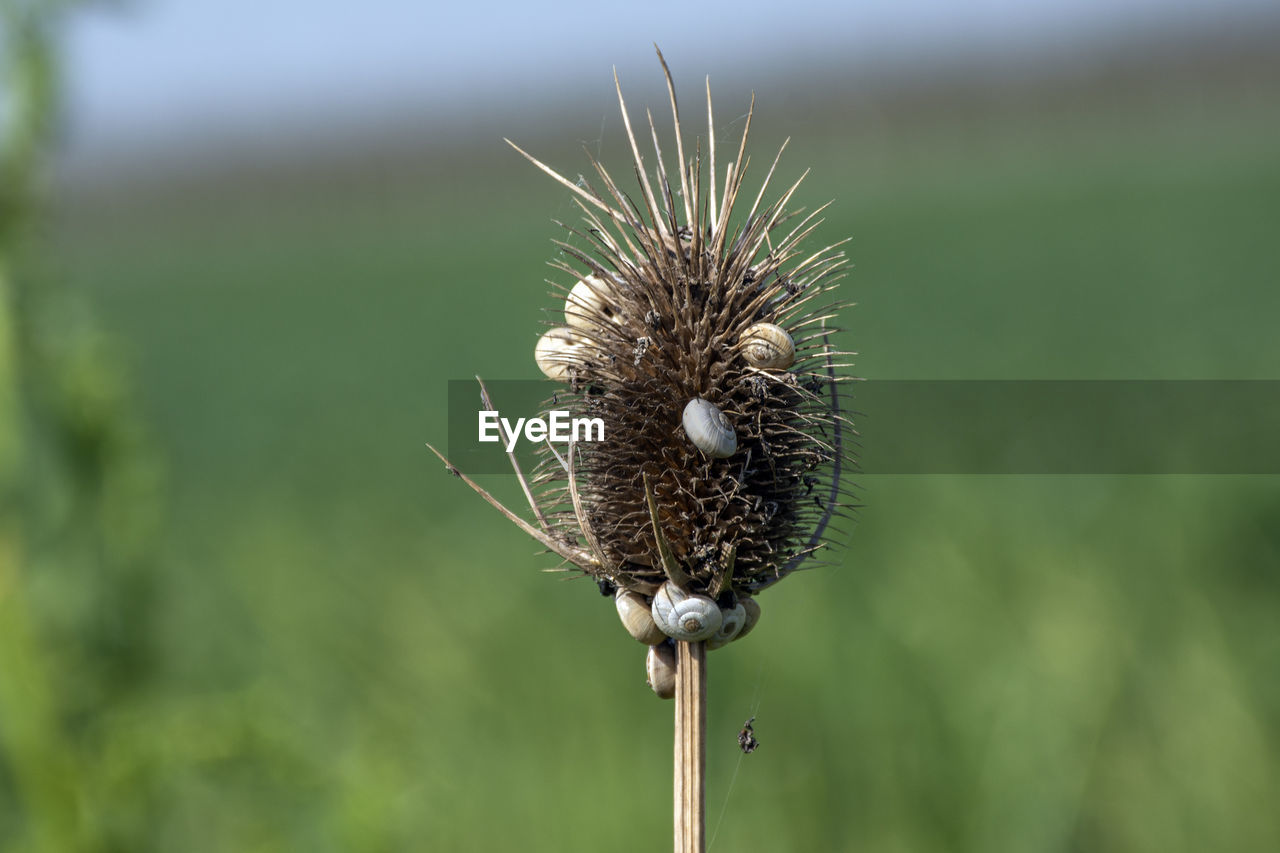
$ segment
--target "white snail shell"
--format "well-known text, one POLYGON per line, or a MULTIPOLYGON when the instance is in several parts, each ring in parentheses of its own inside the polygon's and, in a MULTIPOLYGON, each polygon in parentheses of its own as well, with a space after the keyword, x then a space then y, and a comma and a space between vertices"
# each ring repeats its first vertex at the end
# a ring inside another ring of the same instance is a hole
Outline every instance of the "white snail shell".
POLYGON ((638 641, 646 645, 652 645, 662 642, 667 637, 654 621, 650 606, 641 594, 619 588, 615 595, 615 602, 619 616, 628 633, 638 641))
POLYGON ((760 606, 754 599, 743 597, 739 599, 739 606, 745 609, 746 613, 744 623, 737 635, 735 639, 739 640, 746 636, 756 625, 760 617, 761 610, 760 606))
POLYGON ((747 614, 746 608, 740 603, 734 607, 722 610, 722 621, 721 626, 707 641, 707 649, 711 650, 723 647, 737 638, 745 625, 747 614))
POLYGON ((564 312, 566 321, 569 326, 587 332, 597 329, 604 322, 620 323, 616 306, 617 296, 611 284, 596 276, 587 276, 576 283, 567 295, 564 312))
POLYGON ((796 351, 793 339, 783 328, 771 323, 756 323, 744 331, 739 340, 744 359, 752 366, 763 369, 787 369, 794 363, 796 351))
POLYGON ((535 360, 540 370, 550 379, 561 382, 568 382, 570 368, 580 367, 584 362, 583 356, 585 348, 572 329, 565 327, 556 327, 540 336, 535 348, 535 360))
POLYGON ((708 639, 720 628, 723 618, 721 611, 713 600, 706 596, 686 593, 667 580, 654 596, 651 610, 655 623, 666 635, 678 640, 694 642, 708 639))
POLYGON ((682 423, 686 433, 693 444, 709 456, 716 458, 726 458, 733 455, 737 448, 737 437, 732 425, 722 411, 707 400, 697 397, 687 404, 683 412, 682 423))
POLYGON ((672 699, 675 693, 677 667, 675 650, 672 644, 664 640, 659 644, 651 645, 646 656, 646 679, 652 690, 662 699, 672 699))

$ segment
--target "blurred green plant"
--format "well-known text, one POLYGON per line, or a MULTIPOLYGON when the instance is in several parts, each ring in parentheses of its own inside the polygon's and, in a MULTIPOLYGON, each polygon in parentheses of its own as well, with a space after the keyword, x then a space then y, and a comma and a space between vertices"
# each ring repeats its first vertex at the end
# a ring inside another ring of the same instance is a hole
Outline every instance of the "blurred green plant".
POLYGON ((6 2, 0 8, 0 113, 4 121, 0 147, 0 846, 7 850, 64 851, 128 849, 125 830, 101 759, 111 751, 101 717, 141 687, 152 664, 150 620, 152 583, 151 545, 157 514, 158 469, 130 407, 128 391, 109 343, 76 295, 62 288, 34 252, 58 106, 59 83, 55 33, 73 3, 6 2))

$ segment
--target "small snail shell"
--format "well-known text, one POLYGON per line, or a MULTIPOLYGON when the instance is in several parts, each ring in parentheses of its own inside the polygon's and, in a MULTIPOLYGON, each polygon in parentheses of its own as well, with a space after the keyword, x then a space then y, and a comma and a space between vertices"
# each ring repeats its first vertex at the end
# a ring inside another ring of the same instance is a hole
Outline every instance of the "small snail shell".
POLYGON ((661 642, 667 637, 656 624, 653 618, 650 607, 643 596, 638 593, 620 588, 614 596, 618 614, 627 632, 638 641, 646 645, 653 645, 661 642))
POLYGON ((654 596, 651 610, 656 624, 666 635, 678 640, 694 642, 708 639, 720 628, 723 618, 720 609, 712 599, 701 595, 686 593, 667 580, 654 596))
POLYGON ((716 458, 726 458, 733 455, 737 448, 737 437, 732 425, 722 411, 714 405, 697 396, 687 404, 682 414, 682 423, 687 435, 693 444, 709 456, 716 458))
POLYGON ((794 363, 796 350, 793 339, 782 327, 769 323, 756 323, 743 332, 739 340, 743 356, 750 365, 764 369, 787 369, 794 363))
POLYGON ((615 305, 618 297, 610 284, 600 277, 588 276, 575 284, 566 298, 564 313, 567 324, 576 329, 589 332, 597 328, 605 321, 619 322, 615 305))
POLYGON ((674 645, 665 639, 662 643, 650 646, 646 658, 646 680, 653 691, 662 699, 674 698, 677 668, 674 645))
POLYGON ((746 613, 744 623, 737 635, 735 639, 739 640, 746 636, 756 625, 760 617, 761 610, 760 606, 754 599, 744 597, 739 599, 739 605, 745 609, 746 613))
POLYGON ((722 610, 722 620, 721 627, 707 641, 707 650, 713 650, 725 646, 737 638, 745 624, 747 611, 741 603, 732 608, 722 610))
POLYGON ((566 327, 556 327, 540 336, 535 348, 535 360, 540 370, 550 379, 561 382, 569 381, 569 369, 583 365, 584 346, 573 330, 566 327))

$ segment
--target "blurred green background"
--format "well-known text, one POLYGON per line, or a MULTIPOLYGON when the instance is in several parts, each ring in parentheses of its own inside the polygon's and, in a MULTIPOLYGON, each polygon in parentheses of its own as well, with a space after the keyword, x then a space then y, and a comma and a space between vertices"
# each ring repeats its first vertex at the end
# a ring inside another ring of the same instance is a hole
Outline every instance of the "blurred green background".
MULTIPOLYGON (((0 850, 657 850, 670 845, 671 709, 644 686, 643 649, 627 637, 592 583, 539 573, 556 563, 443 470, 423 443, 444 441, 448 379, 536 377, 531 348, 549 311, 553 220, 574 218, 567 194, 504 147, 503 134, 570 174, 587 169, 581 143, 620 165, 620 128, 606 88, 580 104, 486 117, 484 127, 371 142, 60 183, 22 252, 18 276, 58 282, 98 318, 80 400, 107 383, 130 437, 124 488, 103 497, 88 545, 70 504, 96 486, 46 472, 68 495, 0 589, 7 601, 9 689, 0 720, 0 850)), ((711 658, 707 808, 716 851, 1266 851, 1280 849, 1280 484, 1275 477, 863 477, 857 479, 863 503, 835 566, 802 573, 764 595, 760 628, 711 658), (734 737, 751 714, 762 748, 743 759, 734 737)), ((876 89, 843 72, 714 86, 722 138, 739 132, 750 86, 758 89, 754 175, 789 134, 782 179, 813 169, 796 199, 804 207, 836 200, 817 239, 851 238, 844 345, 861 353, 855 374, 875 378, 1278 378, 1280 301, 1280 65, 1252 42, 1195 41, 1134 53, 1097 74, 926 75, 876 89)), ((657 62, 647 79, 625 80, 634 113, 664 104, 657 62)), ((690 116, 706 69, 687 53, 674 69, 690 116)), ((28 337, 50 341, 71 329, 65 310, 28 337)), ((482 481, 514 506, 520 498, 508 476, 482 481)), ((608 83, 607 65, 579 71, 608 83)), ((644 55, 642 37, 616 47, 644 55)))

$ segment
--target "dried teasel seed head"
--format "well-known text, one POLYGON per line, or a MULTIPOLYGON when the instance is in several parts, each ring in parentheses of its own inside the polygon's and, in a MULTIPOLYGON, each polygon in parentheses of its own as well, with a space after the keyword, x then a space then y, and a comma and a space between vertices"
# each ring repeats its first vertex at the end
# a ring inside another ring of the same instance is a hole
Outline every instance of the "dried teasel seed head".
POLYGON ((834 521, 852 508, 847 476, 851 429, 841 398, 846 355, 834 343, 832 323, 846 304, 831 295, 845 272, 844 240, 809 246, 826 205, 807 211, 797 203, 798 182, 780 188, 771 184, 781 158, 757 171, 764 185, 747 189, 749 108, 731 162, 722 161, 708 94, 706 135, 694 141, 682 130, 674 83, 664 61, 675 144, 666 143, 652 113, 644 133, 635 132, 619 85, 617 89, 634 168, 610 169, 592 159, 590 175, 575 181, 512 145, 571 194, 582 213, 582 225, 568 225, 553 266, 563 277, 565 326, 545 334, 535 354, 541 371, 568 388, 558 388, 547 406, 604 423, 603 438, 577 441, 571 450, 540 445, 538 466, 525 488, 537 526, 500 506, 508 517, 558 556, 609 589, 621 588, 655 599, 650 612, 659 628, 701 638, 712 636, 726 621, 716 602, 734 602, 731 630, 740 604, 744 614, 737 637, 745 636, 759 616, 753 597, 797 570, 832 542, 834 521), (699 616, 663 623, 659 602, 670 596, 663 585, 706 598, 699 616), (651 138, 655 146, 643 155, 640 142, 651 138))
POLYGON ((583 343, 571 328, 557 327, 546 332, 539 339, 535 348, 535 362, 546 377, 559 382, 569 382, 571 370, 582 366, 585 348, 583 343))
POLYGON ((740 337, 740 346, 744 359, 755 368, 785 370, 795 362, 796 351, 793 339, 785 329, 772 323, 756 323, 748 328, 740 337))
POLYGON ((732 424, 720 409, 706 400, 699 397, 689 401, 682 414, 682 425, 691 442, 699 449, 713 458, 726 458, 733 455, 738 445, 736 433, 732 424))

